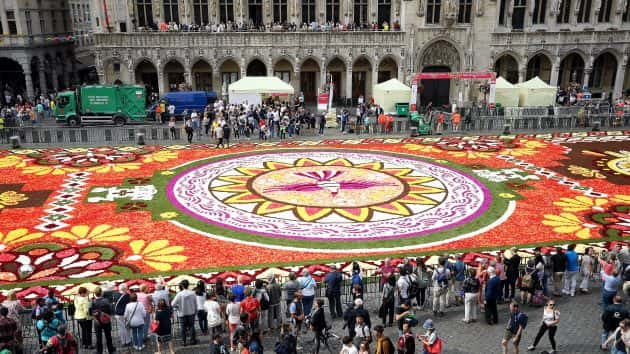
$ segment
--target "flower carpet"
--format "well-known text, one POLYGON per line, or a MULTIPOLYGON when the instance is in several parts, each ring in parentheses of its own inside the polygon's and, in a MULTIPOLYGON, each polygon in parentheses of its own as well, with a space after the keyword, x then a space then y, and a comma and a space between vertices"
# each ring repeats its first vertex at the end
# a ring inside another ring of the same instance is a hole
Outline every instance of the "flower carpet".
POLYGON ((214 149, 212 145, 148 146, 15 150, 0 150, 0 286, 6 289, 16 287, 33 289, 40 285, 81 283, 113 279, 146 279, 160 275, 171 278, 182 274, 233 275, 244 269, 270 269, 299 265, 314 266, 360 259, 368 262, 388 256, 423 255, 577 243, 620 242, 630 235, 630 132, 605 132, 503 136, 446 137, 264 142, 242 142, 228 149, 214 149))

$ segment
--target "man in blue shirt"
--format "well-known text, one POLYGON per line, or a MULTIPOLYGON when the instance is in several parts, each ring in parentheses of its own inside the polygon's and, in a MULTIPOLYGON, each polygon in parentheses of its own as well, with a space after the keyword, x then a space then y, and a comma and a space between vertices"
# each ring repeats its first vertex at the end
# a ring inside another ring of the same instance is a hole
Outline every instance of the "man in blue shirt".
POLYGON ((566 268, 564 276, 564 281, 563 294, 572 296, 575 296, 575 292, 577 276, 579 269, 578 256, 575 250, 576 245, 571 243, 568 247, 567 252, 565 252, 566 261, 566 268))
POLYGON ((244 289, 244 285, 242 284, 243 280, 242 276, 237 277, 237 284, 232 285, 231 289, 233 294, 234 294, 236 299, 235 300, 236 302, 240 302, 245 298, 244 289))
POLYGON ((510 305, 510 318, 502 341, 503 353, 507 354, 508 350, 508 342, 511 341, 515 349, 515 353, 519 353, 519 344, 522 336, 522 332, 527 324, 527 317, 524 313, 520 312, 519 304, 513 301, 510 305))
POLYGON ((341 291, 342 275, 334 264, 331 268, 331 272, 327 273, 324 281, 326 284, 326 294, 325 294, 328 299, 331 316, 334 319, 338 317, 342 317, 343 313, 340 298, 341 291))
POLYGON ((484 301, 486 322, 490 325, 497 324, 498 322, 497 300, 499 299, 501 292, 501 282, 499 276, 496 275, 496 271, 494 267, 489 267, 487 271, 489 279, 486 285, 484 301))

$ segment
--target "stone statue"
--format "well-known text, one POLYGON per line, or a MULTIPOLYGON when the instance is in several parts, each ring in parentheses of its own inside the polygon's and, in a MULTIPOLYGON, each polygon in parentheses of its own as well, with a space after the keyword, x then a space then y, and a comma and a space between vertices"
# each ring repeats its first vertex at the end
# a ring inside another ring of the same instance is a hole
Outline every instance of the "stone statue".
POLYGON ((445 11, 446 16, 445 16, 447 20, 449 20, 453 21, 457 18, 458 6, 458 1, 456 0, 446 0, 445 3, 445 7, 446 13, 445 11))
POLYGON ((552 16, 556 16, 559 14, 560 8, 562 4, 562 0, 552 0, 550 8, 550 13, 552 16))
POLYGON ((477 9, 476 14, 478 17, 482 17, 484 13, 484 6, 485 8, 484 0, 478 0, 476 6, 477 6, 476 11, 477 9))
MULTIPOLYGON (((601 0, 595 0, 593 3, 592 7, 594 10, 594 18, 597 18, 599 14, 601 7, 601 0)), ((587 0, 583 0, 581 1, 585 1, 587 0)))
POLYGON ((618 0, 617 3, 616 14, 623 14, 628 5, 628 0, 618 0))
POLYGON ((418 17, 423 17, 424 15, 425 10, 424 7, 424 1, 422 0, 418 0, 418 9, 417 13, 418 17))

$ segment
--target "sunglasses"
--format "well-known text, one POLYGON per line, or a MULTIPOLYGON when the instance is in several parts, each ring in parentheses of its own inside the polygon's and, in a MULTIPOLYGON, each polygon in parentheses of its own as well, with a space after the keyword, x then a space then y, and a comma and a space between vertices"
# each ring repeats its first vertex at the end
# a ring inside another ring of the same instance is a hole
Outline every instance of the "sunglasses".
POLYGON ((552 307, 556 306, 555 305, 554 303, 549 303, 551 304, 547 304, 547 306, 552 307))

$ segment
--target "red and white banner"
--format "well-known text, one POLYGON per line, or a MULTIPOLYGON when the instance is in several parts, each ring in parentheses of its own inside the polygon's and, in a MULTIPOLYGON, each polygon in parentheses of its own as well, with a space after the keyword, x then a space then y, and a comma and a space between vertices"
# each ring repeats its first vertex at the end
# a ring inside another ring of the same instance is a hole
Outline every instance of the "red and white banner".
POLYGON ((328 92, 322 92, 318 97, 318 104, 317 109, 321 111, 326 111, 328 108, 329 100, 329 96, 328 92))
POLYGON ((418 83, 418 79, 414 78, 411 83, 411 94, 410 103, 409 108, 410 106, 410 112, 418 111, 417 110, 417 99, 418 83))

